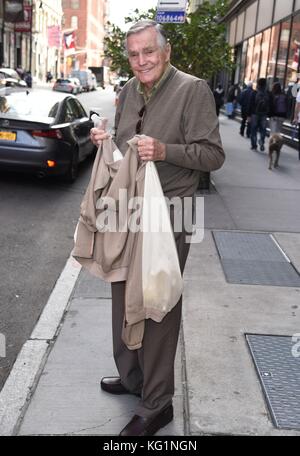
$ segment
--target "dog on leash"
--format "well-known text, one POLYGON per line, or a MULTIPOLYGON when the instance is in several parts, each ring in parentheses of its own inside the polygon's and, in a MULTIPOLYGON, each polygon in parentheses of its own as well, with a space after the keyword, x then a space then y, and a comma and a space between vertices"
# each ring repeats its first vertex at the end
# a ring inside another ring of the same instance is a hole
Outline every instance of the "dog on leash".
POLYGON ((281 149, 283 144, 283 140, 280 134, 276 133, 275 133, 273 134, 272 134, 269 140, 269 170, 272 170, 273 162, 273 155, 275 154, 274 168, 278 168, 278 165, 280 154, 281 149))

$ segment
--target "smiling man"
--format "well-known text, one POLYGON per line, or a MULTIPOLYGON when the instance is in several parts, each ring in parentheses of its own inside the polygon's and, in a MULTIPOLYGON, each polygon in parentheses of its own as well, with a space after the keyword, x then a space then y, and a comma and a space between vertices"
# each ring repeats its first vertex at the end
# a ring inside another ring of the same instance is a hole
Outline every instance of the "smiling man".
MULTIPOLYGON (((171 47, 161 26, 156 21, 139 21, 127 31, 126 46, 129 60, 134 76, 124 87, 121 92, 115 118, 116 135, 115 142, 124 155, 128 147, 126 142, 137 134, 146 135, 138 140, 138 154, 142 161, 155 160, 164 193, 168 197, 192 197, 198 187, 200 172, 216 170, 221 167, 224 161, 224 154, 220 138, 214 98, 205 81, 177 70, 170 62, 171 47)), ((174 362, 180 326, 182 298, 177 304, 159 323, 147 318, 141 348, 130 350, 122 340, 122 331, 124 315, 124 306, 125 282, 112 283, 112 305, 114 357, 120 377, 106 377, 101 380, 101 389, 112 394, 134 394, 140 397, 140 401, 131 420, 121 432, 120 436, 151 436, 173 419, 172 398, 174 394, 174 362)), ((182 273, 190 246, 186 242, 186 231, 174 233, 182 273)), ((109 135, 103 130, 95 128, 91 130, 91 138, 94 144, 98 145, 109 135)))

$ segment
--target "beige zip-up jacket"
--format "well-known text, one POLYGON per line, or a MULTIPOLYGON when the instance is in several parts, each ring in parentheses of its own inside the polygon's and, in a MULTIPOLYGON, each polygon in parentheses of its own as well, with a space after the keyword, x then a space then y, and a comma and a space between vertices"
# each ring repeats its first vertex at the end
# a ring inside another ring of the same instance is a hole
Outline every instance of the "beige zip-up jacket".
POLYGON ((141 205, 135 214, 133 209, 128 209, 128 201, 134 197, 142 197, 144 193, 145 167, 145 162, 140 162, 137 152, 137 142, 140 137, 136 136, 129 141, 127 151, 122 160, 114 161, 114 154, 120 153, 111 138, 104 141, 102 147, 98 150, 93 167, 90 181, 82 202, 75 244, 72 254, 77 261, 94 275, 108 282, 126 281, 125 294, 125 313, 122 338, 128 348, 133 350, 141 347, 144 331, 144 318, 150 318, 159 323, 166 314, 163 310, 144 308, 143 303, 142 274, 142 250, 143 234, 141 230, 130 230, 127 226, 122 230, 117 216, 127 207, 126 222, 133 216, 135 222, 141 213, 141 205), (103 230, 102 216, 106 208, 99 209, 99 203, 103 197, 111 199, 112 205, 106 213, 111 212, 112 219, 117 221, 109 230, 103 230))

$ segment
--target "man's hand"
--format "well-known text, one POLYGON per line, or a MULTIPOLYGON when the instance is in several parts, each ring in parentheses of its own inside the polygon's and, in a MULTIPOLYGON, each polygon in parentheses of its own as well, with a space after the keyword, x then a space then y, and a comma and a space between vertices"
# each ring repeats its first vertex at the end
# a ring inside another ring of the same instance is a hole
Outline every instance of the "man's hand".
POLYGON ((110 136, 108 132, 102 129, 98 128, 92 128, 90 131, 90 138, 92 142, 95 146, 100 146, 103 140, 109 138, 109 136, 110 136))
POLYGON ((146 136, 146 137, 139 140, 138 143, 138 151, 140 159, 144 161, 158 161, 165 160, 166 156, 166 145, 153 138, 148 136, 146 136))

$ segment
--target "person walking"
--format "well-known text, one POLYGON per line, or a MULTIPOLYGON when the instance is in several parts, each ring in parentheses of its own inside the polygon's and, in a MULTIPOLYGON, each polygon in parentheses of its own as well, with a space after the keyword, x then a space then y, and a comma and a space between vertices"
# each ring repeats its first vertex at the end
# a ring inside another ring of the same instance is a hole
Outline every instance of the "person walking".
POLYGON ((251 81, 249 81, 246 88, 242 91, 238 99, 238 103, 240 104, 241 108, 241 112, 242 120, 240 128, 240 135, 243 136, 246 128, 246 134, 247 138, 250 138, 251 134, 251 127, 250 106, 250 102, 252 97, 253 91, 253 85, 251 81))
MULTIPOLYGON (((222 166, 225 157, 221 142, 213 95, 206 82, 176 69, 170 64, 171 46, 161 25, 151 20, 138 21, 129 29, 126 36, 126 48, 129 61, 134 77, 127 82, 121 91, 115 118, 115 143, 124 155, 128 147, 127 141, 136 135, 144 134, 138 141, 138 154, 141 162, 155 161, 165 196, 171 198, 175 196, 182 198, 193 196, 198 186, 200 172, 216 170, 222 166)), ((134 394, 140 396, 140 401, 131 420, 120 433, 121 436, 151 436, 173 419, 172 398, 174 394, 174 362, 181 320, 182 297, 170 312, 158 323, 150 319, 145 320, 144 334, 141 348, 130 350, 124 343, 121 336, 124 319, 124 304, 125 282, 117 282, 112 284, 113 348, 115 362, 119 373, 119 377, 104 377, 101 381, 101 389, 112 394, 134 394)), ((183 231, 174 233, 182 273, 188 255, 189 247, 183 231)), ((91 131, 91 140, 97 146, 110 135, 104 130, 94 127, 91 131)))
POLYGON ((270 101, 270 134, 278 133, 279 135, 281 132, 283 123, 287 116, 287 97, 285 93, 283 93, 281 86, 279 82, 275 82, 272 87, 270 101))
POLYGON ((250 102, 249 113, 251 116, 251 150, 257 150, 257 134, 259 131, 260 138, 259 140, 260 150, 263 151, 265 150, 265 142, 267 121, 267 117, 270 112, 270 95, 267 90, 266 79, 264 78, 260 78, 257 83, 257 90, 253 91, 250 102))
POLYGON ((220 110, 224 103, 224 90, 221 84, 219 83, 213 93, 215 101, 216 109, 217 116, 219 116, 220 110))
POLYGON ((237 104, 237 101, 239 97, 240 93, 240 87, 236 84, 232 84, 229 88, 228 90, 226 108, 226 112, 228 116, 228 118, 233 119, 235 116, 235 112, 237 104))

